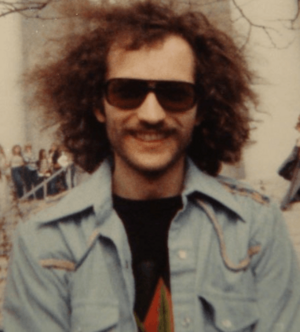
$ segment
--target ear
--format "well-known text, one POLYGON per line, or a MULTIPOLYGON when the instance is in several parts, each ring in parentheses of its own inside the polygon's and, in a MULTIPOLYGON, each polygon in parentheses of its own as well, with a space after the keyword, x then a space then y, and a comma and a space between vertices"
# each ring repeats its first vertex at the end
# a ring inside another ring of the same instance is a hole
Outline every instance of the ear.
POLYGON ((100 123, 104 123, 106 122, 106 118, 104 112, 97 108, 98 109, 94 109, 94 113, 96 118, 100 123))

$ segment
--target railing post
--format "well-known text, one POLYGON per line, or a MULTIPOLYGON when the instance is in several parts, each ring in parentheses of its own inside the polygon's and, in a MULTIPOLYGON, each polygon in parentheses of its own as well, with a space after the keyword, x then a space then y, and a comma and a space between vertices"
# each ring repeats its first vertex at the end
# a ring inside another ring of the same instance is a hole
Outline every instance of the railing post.
MULTIPOLYGON (((35 194, 34 195, 36 199, 36 191, 42 188, 43 188, 44 196, 45 200, 46 199, 47 193, 47 186, 50 181, 51 181, 63 172, 67 172, 66 171, 69 167, 68 165, 67 167, 63 167, 59 170, 51 175, 48 179, 44 180, 43 182, 39 184, 28 192, 23 195, 20 199, 21 200, 22 200, 28 197, 33 194, 35 194)), ((67 190, 70 189, 69 187, 67 190)))
POLYGON ((47 192, 47 184, 48 183, 44 182, 43 187, 43 194, 44 200, 46 200, 47 192))

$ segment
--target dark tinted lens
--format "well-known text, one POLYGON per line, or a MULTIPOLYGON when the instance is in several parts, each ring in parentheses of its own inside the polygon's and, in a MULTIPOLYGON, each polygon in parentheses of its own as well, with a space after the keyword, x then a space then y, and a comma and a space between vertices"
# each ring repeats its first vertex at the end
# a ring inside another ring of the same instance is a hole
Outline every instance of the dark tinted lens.
POLYGON ((145 81, 129 79, 113 79, 108 81, 105 88, 105 95, 108 103, 116 107, 123 109, 134 109, 141 105, 147 93, 147 82, 145 81))
POLYGON ((195 105, 196 101, 196 96, 195 87, 193 84, 185 82, 175 82, 177 81, 172 82, 168 81, 164 82, 162 81, 157 83, 156 88, 156 93, 158 100, 163 108, 170 111, 177 112, 186 111, 190 109, 195 105))

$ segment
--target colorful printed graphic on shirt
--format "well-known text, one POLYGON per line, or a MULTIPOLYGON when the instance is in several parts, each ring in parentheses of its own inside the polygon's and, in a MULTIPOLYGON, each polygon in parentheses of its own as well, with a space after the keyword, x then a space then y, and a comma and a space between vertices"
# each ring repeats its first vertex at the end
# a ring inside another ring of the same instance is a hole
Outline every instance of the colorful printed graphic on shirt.
POLYGON ((137 323, 139 332, 174 332, 173 316, 171 295, 169 289, 165 284, 162 278, 160 278, 156 287, 153 298, 145 318, 142 323, 139 318, 135 312, 135 316, 137 323))

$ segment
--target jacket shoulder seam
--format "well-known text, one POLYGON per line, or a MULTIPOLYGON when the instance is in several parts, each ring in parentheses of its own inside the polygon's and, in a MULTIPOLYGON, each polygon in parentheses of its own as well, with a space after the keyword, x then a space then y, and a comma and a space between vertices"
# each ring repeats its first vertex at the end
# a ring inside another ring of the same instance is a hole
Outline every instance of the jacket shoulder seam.
POLYGON ((221 179, 218 179, 218 180, 222 186, 223 186, 226 191, 234 195, 242 196, 251 198, 254 201, 259 203, 260 204, 265 205, 269 205, 270 201, 270 199, 266 196, 251 188, 244 186, 240 183, 236 182, 237 183, 230 183, 225 180, 221 179))

